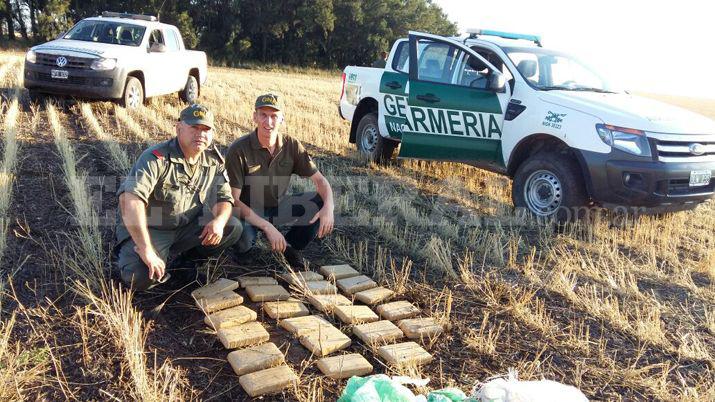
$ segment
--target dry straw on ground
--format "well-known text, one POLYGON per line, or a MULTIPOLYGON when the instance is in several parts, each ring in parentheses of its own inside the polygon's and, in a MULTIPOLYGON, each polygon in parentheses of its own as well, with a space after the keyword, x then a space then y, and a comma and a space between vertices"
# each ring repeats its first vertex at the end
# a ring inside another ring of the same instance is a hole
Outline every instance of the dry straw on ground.
MULTIPOLYGON (((367 356, 379 372, 431 377, 430 388, 453 385, 468 390, 477 382, 515 367, 523 379, 549 378, 579 386, 591 399, 624 400, 715 400, 715 254, 712 250, 715 210, 712 200, 693 211, 668 216, 627 219, 609 213, 558 232, 550 226, 515 217, 511 207, 509 179, 464 165, 411 160, 378 167, 365 162, 348 142, 349 124, 336 115, 341 80, 338 75, 212 68, 201 98, 217 115, 217 142, 224 146, 253 128, 251 117, 254 97, 268 91, 278 91, 286 98, 286 132, 303 141, 336 189, 336 211, 341 218, 334 236, 307 251, 319 265, 345 261, 420 306, 423 312, 449 324, 446 331, 425 345, 436 359, 427 366, 391 371, 374 358, 371 350, 356 343, 354 350, 367 356)), ((90 201, 86 176, 109 176, 100 160, 110 160, 111 170, 123 171, 142 147, 173 136, 175 117, 183 106, 174 95, 155 99, 137 111, 128 112, 102 102, 60 109, 49 102, 35 115, 22 90, 17 115, 13 116, 13 89, 20 64, 16 56, 8 56, 0 67, 3 95, 4 166, 17 164, 17 172, 42 157, 48 200, 42 207, 56 211, 51 219, 71 223, 52 226, 52 235, 36 228, 43 211, 5 207, 2 218, 8 222, 6 256, 8 269, 21 273, 13 278, 3 273, 3 299, 0 329, 0 399, 111 399, 172 400, 196 398, 240 399, 244 397, 222 356, 212 346, 197 347, 211 337, 197 329, 189 302, 175 294, 144 297, 143 303, 171 303, 181 313, 151 325, 132 304, 134 296, 112 286, 107 279, 112 228, 102 225, 96 207, 90 201), (39 126, 28 133, 24 127, 38 114, 39 126), (16 131, 19 146, 11 144, 16 131), (26 350, 31 358, 19 358, 26 350), (28 147, 35 153, 22 155, 28 147)), ((284 397, 302 400, 335 400, 345 383, 321 378, 310 359, 294 361, 288 344, 288 364, 303 377, 299 386, 284 397)), ((672 102, 715 116, 715 102, 668 98, 672 102)), ((280 264, 269 253, 259 254, 252 270, 280 264)), ((10 182, 26 188, 37 185, 32 177, 16 175, 10 182)), ((214 262, 211 271, 235 273, 235 263, 214 262)), ((311 184, 300 180, 294 188, 310 190, 311 184)), ((7 192, 9 206, 15 198, 7 192)))

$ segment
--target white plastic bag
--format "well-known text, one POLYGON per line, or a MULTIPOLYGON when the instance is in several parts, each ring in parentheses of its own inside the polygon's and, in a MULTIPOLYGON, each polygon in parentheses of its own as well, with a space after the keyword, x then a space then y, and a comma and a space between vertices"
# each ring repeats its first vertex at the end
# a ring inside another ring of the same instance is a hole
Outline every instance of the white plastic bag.
POLYGON ((587 398, 581 391, 574 387, 549 380, 529 381, 519 381, 515 373, 511 371, 506 378, 497 378, 482 384, 478 384, 472 397, 481 402, 588 402, 587 398))

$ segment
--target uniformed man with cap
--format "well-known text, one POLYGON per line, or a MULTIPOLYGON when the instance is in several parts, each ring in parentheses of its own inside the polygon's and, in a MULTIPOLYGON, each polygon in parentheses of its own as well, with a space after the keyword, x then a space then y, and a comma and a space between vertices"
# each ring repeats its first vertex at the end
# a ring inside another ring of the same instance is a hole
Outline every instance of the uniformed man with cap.
POLYGON ((302 144, 296 139, 282 133, 280 129, 284 118, 282 96, 270 93, 257 97, 253 117, 257 129, 238 139, 230 146, 226 156, 226 165, 233 196, 236 201, 235 214, 243 221, 243 233, 236 246, 239 255, 248 251, 254 245, 258 229, 263 232, 274 251, 282 252, 290 266, 303 269, 306 265, 300 251, 317 237, 322 237, 332 232, 334 224, 334 204, 331 186, 319 170, 302 144), (286 195, 292 174, 310 178, 318 191, 286 195), (275 226, 290 226, 285 236, 275 226))
POLYGON ((239 221, 231 215, 234 201, 228 182, 223 159, 220 153, 212 144, 214 123, 212 113, 202 105, 195 104, 183 109, 176 125, 176 137, 148 148, 141 155, 118 190, 120 211, 117 224, 115 253, 123 281, 138 290, 145 290, 167 279, 167 260, 170 256, 180 256, 179 261, 189 261, 218 254, 235 243, 241 235, 242 227, 239 221))
POLYGON ((371 67, 376 68, 385 68, 386 66, 387 57, 388 55, 386 51, 381 51, 380 53, 380 57, 373 62, 371 66, 371 67))

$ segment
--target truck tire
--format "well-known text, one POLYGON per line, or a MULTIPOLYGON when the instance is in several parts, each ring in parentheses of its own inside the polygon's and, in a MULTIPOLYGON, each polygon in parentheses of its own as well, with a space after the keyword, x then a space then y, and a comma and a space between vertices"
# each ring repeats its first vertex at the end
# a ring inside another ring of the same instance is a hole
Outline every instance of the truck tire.
POLYGON ((179 92, 180 99, 188 104, 192 104, 196 103, 199 95, 199 89, 198 82, 193 75, 189 75, 186 82, 185 86, 183 90, 179 92))
POLYGON ((385 163, 391 159, 398 142, 384 138, 379 132, 377 117, 376 113, 372 112, 363 116, 358 124, 356 136, 356 143, 358 151, 370 161, 378 163, 385 163))
POLYGON ((549 219, 553 218, 559 223, 576 221, 584 216, 589 202, 579 165, 572 157, 556 152, 540 152, 530 157, 519 166, 514 177, 512 185, 512 199, 517 211, 523 211, 532 216, 542 219, 549 219))
POLYGON ((128 77, 125 86, 124 93, 120 101, 121 106, 132 109, 140 107, 144 101, 144 95, 143 88, 141 82, 137 78, 133 77, 128 77))

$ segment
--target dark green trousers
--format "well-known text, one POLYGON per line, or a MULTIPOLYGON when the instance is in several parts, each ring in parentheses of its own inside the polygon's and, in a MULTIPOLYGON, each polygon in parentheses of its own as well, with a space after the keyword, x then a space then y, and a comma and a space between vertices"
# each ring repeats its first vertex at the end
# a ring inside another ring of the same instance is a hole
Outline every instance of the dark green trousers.
MULTIPOLYGON (((166 262, 170 255, 188 254, 192 258, 206 258, 217 255, 233 245, 241 237, 242 225, 233 215, 226 224, 222 239, 218 245, 212 246, 202 246, 200 236, 204 226, 199 224, 199 218, 176 230, 165 230, 149 229, 150 239, 159 256, 166 262)), ((136 290, 146 290, 159 283, 154 279, 150 279, 148 269, 135 250, 135 243, 130 237, 117 245, 117 265, 120 270, 122 280, 136 290)))

